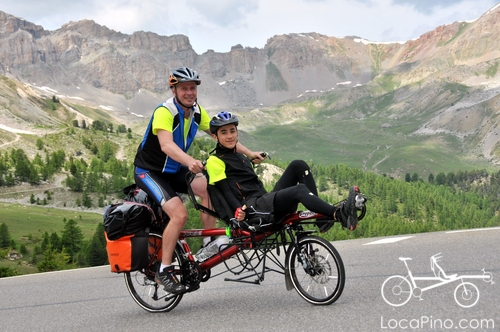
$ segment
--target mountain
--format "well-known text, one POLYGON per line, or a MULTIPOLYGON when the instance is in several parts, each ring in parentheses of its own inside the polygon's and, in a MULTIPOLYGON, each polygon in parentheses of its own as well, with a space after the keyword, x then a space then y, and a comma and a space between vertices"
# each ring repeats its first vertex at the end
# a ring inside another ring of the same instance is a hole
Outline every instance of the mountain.
POLYGON ((464 81, 463 76, 459 78, 449 69, 461 66, 474 67, 498 56, 498 8, 485 14, 473 23, 458 22, 440 27, 414 40, 403 43, 376 44, 353 37, 339 38, 329 37, 315 33, 282 35, 270 38, 263 49, 247 48, 236 45, 227 53, 207 52, 199 55, 192 49, 188 37, 181 35, 161 36, 154 33, 141 31, 128 35, 111 30, 90 20, 69 23, 54 31, 46 31, 41 27, 0 11, 0 74, 10 74, 21 81, 40 86, 48 86, 55 90, 69 95, 88 90, 88 95, 94 95, 94 90, 103 90, 124 96, 124 105, 134 107, 133 102, 144 90, 164 96, 168 91, 168 74, 171 69, 186 65, 200 72, 203 82, 200 99, 212 107, 220 107, 273 105, 312 90, 327 91, 346 81, 356 84, 365 84, 382 72, 393 70, 406 72, 400 74, 403 85, 420 80, 436 72, 447 73, 453 79, 464 81))
MULTIPOLYGON (((198 70, 202 79, 199 94, 200 103, 212 113, 223 108, 242 114, 245 120, 242 129, 249 132, 248 139, 256 144, 261 144, 291 160, 300 151, 308 158, 322 162, 343 162, 370 170, 396 175, 417 168, 423 160, 435 166, 426 168, 426 172, 443 169, 443 162, 456 166, 495 164, 500 156, 498 132, 500 81, 498 66, 500 59, 500 6, 496 6, 472 22, 458 22, 438 27, 414 40, 401 43, 375 43, 356 37, 334 38, 315 33, 279 35, 269 38, 263 49, 234 46, 227 54, 210 51, 198 55, 192 48, 186 35, 164 36, 141 31, 129 35, 114 31, 89 20, 69 23, 54 31, 47 31, 42 27, 0 11, 0 74, 10 81, 23 83, 17 89, 38 98, 49 98, 54 95, 65 103, 85 103, 97 110, 106 112, 118 122, 133 123, 144 121, 155 106, 169 95, 167 78, 170 70, 180 66, 188 66, 198 70), (336 142, 326 146, 321 141, 336 142)), ((36 128, 29 118, 19 127, 6 106, 0 113, 1 123, 10 123, 12 128, 36 128)), ((19 92, 21 110, 27 102, 19 92)), ((449 164, 444 169, 453 169, 449 164)))

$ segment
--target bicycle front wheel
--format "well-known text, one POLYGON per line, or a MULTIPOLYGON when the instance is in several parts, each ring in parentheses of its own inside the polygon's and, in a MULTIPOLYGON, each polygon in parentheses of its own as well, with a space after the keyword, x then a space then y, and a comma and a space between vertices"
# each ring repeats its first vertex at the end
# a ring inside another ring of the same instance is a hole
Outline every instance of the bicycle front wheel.
POLYGON ((478 302, 479 298, 479 291, 478 287, 474 284, 470 282, 463 282, 457 286, 454 293, 455 301, 461 306, 465 308, 469 308, 473 306, 478 302))
MULTIPOLYGON (((147 311, 152 313, 163 312, 167 312, 175 308, 182 298, 182 295, 175 295, 164 291, 163 287, 155 282, 155 274, 161 262, 161 256, 162 238, 160 234, 149 233, 148 256, 148 264, 146 268, 140 271, 126 272, 124 276, 127 288, 132 297, 138 305, 147 311)), ((172 262, 176 270, 180 270, 180 254, 176 248, 172 262)))
POLYGON ((291 245, 286 259, 286 267, 290 276, 293 285, 300 296, 310 303, 316 305, 328 305, 336 301, 342 293, 345 282, 345 272, 343 263, 339 254, 333 245, 323 238, 316 236, 306 236, 298 240, 298 246, 291 245))

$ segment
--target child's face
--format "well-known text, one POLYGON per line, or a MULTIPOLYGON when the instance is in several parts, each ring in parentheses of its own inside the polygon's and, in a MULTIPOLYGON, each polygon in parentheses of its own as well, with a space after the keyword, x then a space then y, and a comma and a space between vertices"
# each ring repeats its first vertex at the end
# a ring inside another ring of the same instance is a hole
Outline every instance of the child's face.
POLYGON ((228 124, 230 125, 223 126, 218 129, 216 138, 221 145, 227 148, 231 149, 235 148, 236 145, 238 140, 238 132, 236 126, 233 124, 228 124))

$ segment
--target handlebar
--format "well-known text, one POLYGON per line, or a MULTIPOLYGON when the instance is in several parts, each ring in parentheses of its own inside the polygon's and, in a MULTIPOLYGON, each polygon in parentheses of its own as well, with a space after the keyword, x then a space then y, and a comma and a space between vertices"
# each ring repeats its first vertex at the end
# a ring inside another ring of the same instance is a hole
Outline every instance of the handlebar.
POLYGON ((266 157, 270 158, 268 159, 271 160, 270 154, 269 153, 265 151, 265 152, 260 153, 260 156, 264 158, 266 157))

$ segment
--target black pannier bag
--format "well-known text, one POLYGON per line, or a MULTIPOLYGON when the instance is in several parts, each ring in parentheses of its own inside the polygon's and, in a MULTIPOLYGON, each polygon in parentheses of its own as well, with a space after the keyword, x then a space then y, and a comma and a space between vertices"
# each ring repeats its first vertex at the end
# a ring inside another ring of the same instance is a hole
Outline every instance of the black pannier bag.
POLYGON ((144 204, 150 206, 154 214, 157 225, 152 226, 160 226, 165 227, 169 220, 169 216, 162 210, 161 206, 148 196, 148 194, 137 186, 135 183, 124 188, 123 192, 126 196, 124 201, 129 202, 134 202, 144 204))
POLYGON ((146 267, 148 263, 148 253, 149 229, 152 227, 164 227, 168 222, 169 218, 155 202, 143 191, 134 184, 123 189, 125 196, 124 203, 113 204, 107 207, 104 213, 104 223, 107 253, 112 272, 119 273, 140 270, 146 267))
POLYGON ((132 202, 122 202, 124 203, 112 204, 107 208, 104 214, 104 226, 107 237, 110 240, 115 240, 121 237, 134 234, 139 232, 150 226, 155 220, 155 216, 152 210, 148 205, 132 202))

